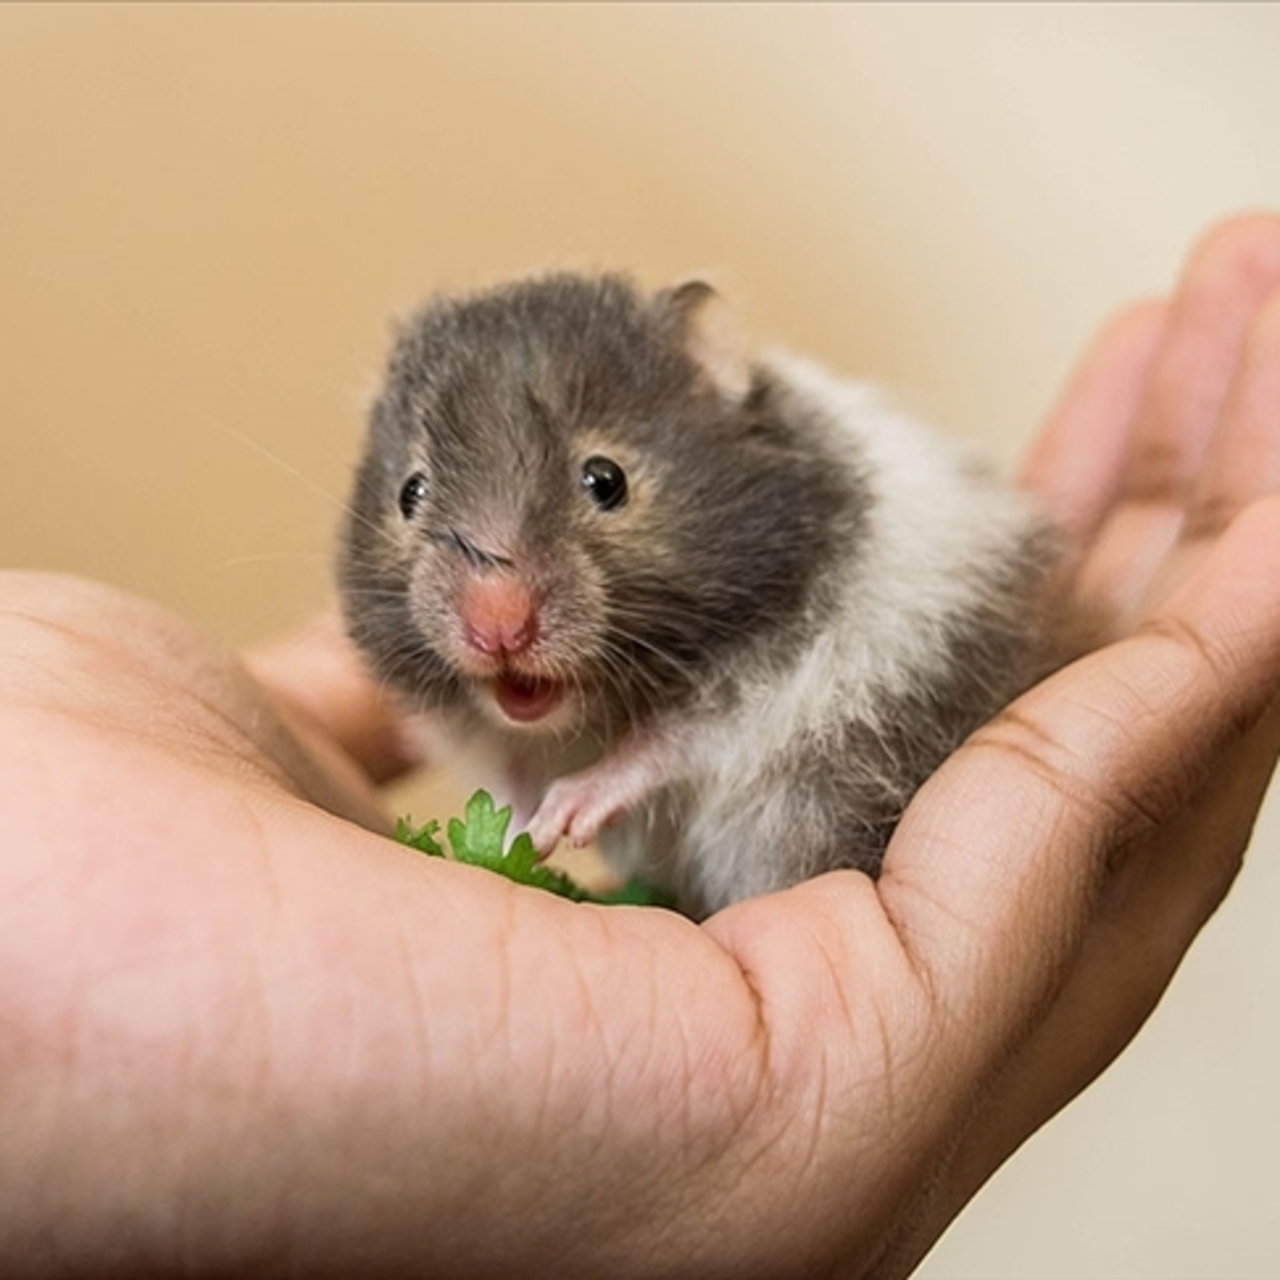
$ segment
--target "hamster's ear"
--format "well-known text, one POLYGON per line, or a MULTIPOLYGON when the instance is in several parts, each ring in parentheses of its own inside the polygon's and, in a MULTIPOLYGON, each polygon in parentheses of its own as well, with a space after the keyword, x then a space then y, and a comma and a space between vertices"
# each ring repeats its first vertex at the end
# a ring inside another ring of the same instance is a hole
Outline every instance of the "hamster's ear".
POLYGON ((711 286, 700 280, 691 280, 664 292, 660 298, 677 313, 682 328, 685 351, 703 371, 711 384, 730 400, 739 401, 747 395, 751 381, 751 369, 746 339, 736 317, 729 306, 711 286))

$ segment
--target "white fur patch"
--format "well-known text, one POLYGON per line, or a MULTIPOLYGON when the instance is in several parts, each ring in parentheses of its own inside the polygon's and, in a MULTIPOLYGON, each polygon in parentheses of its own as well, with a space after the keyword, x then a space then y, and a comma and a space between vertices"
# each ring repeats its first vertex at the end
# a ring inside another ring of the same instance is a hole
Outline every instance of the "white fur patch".
POLYGON ((803 735, 818 738, 853 719, 873 724, 898 697, 947 675, 949 625, 971 614, 1038 520, 1027 504, 995 481, 962 446, 922 426, 867 385, 840 380, 810 361, 776 354, 767 363, 793 390, 830 416, 833 446, 847 443, 849 462, 863 473, 872 495, 867 527, 846 561, 837 614, 786 671, 764 665, 744 677, 741 704, 731 715, 691 724, 681 736, 693 777, 694 802, 683 816, 684 856, 713 905, 777 886, 770 879, 788 864, 778 847, 797 843, 795 808, 778 788, 776 764, 803 735))

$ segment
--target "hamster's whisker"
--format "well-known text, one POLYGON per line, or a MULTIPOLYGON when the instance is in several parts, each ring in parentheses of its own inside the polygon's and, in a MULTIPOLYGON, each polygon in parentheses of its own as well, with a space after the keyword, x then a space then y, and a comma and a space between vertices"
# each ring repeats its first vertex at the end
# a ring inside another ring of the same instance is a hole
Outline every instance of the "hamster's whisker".
POLYGON ((211 426, 254 451, 337 510, 360 523, 388 541, 392 541, 381 526, 365 517, 348 501, 331 491, 301 468, 254 437, 222 421, 211 419, 211 426))

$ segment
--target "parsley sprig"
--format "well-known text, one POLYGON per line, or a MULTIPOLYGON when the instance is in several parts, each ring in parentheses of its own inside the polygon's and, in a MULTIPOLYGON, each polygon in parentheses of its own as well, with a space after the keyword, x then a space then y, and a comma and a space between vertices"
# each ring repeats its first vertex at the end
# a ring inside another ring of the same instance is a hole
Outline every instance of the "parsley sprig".
POLYGON ((399 842, 431 857, 446 857, 484 868, 518 883, 542 889, 574 901, 613 904, 671 906, 670 900, 660 891, 639 880, 631 880, 616 890, 599 894, 587 890, 562 871, 542 864, 527 832, 518 833, 508 845, 505 837, 513 815, 510 805, 497 810, 489 792, 478 789, 467 802, 464 819, 450 818, 446 828, 449 853, 440 840, 440 821, 433 820, 416 827, 407 818, 398 819, 394 835, 399 842))

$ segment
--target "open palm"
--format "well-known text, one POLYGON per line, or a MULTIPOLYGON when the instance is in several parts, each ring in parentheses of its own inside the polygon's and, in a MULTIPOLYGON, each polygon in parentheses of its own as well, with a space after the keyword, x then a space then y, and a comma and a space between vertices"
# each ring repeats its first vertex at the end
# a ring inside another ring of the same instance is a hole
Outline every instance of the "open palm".
POLYGON ((574 906, 458 865, 421 859, 366 831, 379 823, 375 783, 413 762, 413 748, 337 636, 323 629, 239 664, 168 615, 89 584, 15 575, 0 582, 0 1009, 7 1031, 0 1057, 0 1257, 4 1274, 596 1275, 795 1276, 904 1273, 1011 1150, 1099 1072, 1136 1031, 1234 876, 1280 742, 1273 702, 1280 667, 1280 315, 1280 223, 1251 217, 1220 228, 1196 251, 1172 303, 1132 311, 1102 334, 1035 447, 1024 477, 1082 546, 1061 587, 1109 642, 1039 686, 970 740, 924 788, 900 825, 878 883, 846 871, 726 910, 700 927, 664 911, 574 906))

